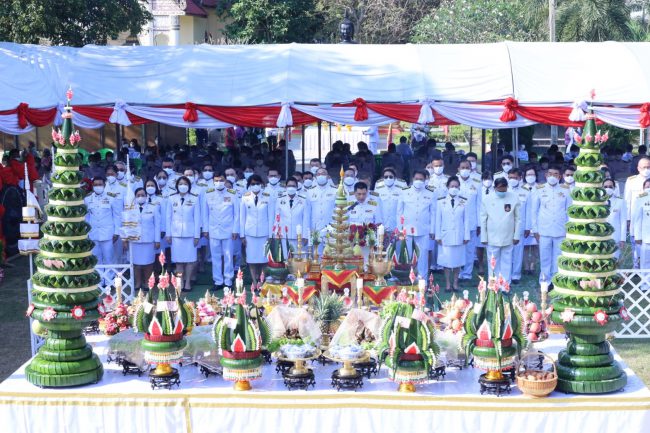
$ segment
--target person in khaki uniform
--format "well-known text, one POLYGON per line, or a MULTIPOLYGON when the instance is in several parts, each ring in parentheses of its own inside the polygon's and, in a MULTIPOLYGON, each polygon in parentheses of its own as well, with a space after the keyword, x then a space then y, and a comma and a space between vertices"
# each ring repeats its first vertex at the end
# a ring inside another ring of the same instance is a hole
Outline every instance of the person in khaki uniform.
POLYGON ((518 196, 508 191, 508 181, 502 177, 494 179, 494 193, 485 197, 482 203, 480 218, 481 242, 487 246, 487 255, 490 262, 493 256, 496 260, 495 274, 500 275, 509 283, 511 278, 513 247, 520 242, 520 205, 518 196))

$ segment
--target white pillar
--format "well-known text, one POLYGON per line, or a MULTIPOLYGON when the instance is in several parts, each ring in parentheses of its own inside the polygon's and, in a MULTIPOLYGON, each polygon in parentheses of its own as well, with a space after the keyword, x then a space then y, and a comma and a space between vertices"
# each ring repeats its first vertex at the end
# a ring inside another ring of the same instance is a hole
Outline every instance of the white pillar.
POLYGON ((170 25, 168 34, 169 36, 169 46, 178 46, 180 43, 180 21, 179 16, 170 16, 169 19, 170 25))

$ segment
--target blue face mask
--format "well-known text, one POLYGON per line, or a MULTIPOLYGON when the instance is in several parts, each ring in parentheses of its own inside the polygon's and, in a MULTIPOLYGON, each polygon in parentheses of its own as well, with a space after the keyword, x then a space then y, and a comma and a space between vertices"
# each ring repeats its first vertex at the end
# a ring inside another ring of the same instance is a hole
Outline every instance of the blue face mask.
POLYGON ((495 191, 496 196, 500 198, 502 198, 506 196, 506 192, 504 191, 495 191))

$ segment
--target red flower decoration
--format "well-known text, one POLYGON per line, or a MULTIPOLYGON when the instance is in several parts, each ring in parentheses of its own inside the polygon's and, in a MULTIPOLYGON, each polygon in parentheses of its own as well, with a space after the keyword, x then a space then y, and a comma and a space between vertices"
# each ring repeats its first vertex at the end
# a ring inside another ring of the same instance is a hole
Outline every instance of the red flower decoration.
POLYGON ((621 316, 624 321, 626 321, 630 320, 630 316, 625 306, 622 306, 619 311, 619 315, 621 316))
POLYGON ((30 304, 25 314, 27 317, 31 317, 32 314, 35 308, 34 304, 30 304))
POLYGON ((597 323, 602 326, 604 326, 608 321, 608 316, 603 310, 599 309, 594 314, 594 318, 597 323))
POLYGON ((164 267, 166 259, 165 255, 163 251, 161 251, 161 253, 159 255, 159 263, 160 263, 162 267, 164 267))
POLYGON ((75 306, 71 309, 72 317, 76 320, 81 320, 85 317, 86 313, 86 309, 80 306, 75 306))

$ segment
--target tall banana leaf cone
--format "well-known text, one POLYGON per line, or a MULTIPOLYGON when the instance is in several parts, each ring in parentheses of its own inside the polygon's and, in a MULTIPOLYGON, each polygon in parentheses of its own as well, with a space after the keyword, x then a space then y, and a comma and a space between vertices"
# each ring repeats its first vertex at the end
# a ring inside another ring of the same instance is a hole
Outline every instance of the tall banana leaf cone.
POLYGON ((97 286, 101 278, 94 269, 97 261, 92 252, 94 244, 88 237, 91 226, 84 220, 87 212, 80 184, 83 176, 79 169, 82 159, 76 147, 81 139, 72 122, 71 90, 69 90, 61 129, 51 132, 58 150, 54 158, 55 169, 51 177, 54 186, 49 193, 49 203, 45 208, 48 220, 42 227, 44 235, 40 242, 40 251, 35 260, 37 270, 32 279, 32 302, 27 311, 27 315, 38 321, 47 331, 46 341, 25 371, 27 381, 42 387, 62 387, 79 386, 98 382, 102 378, 103 368, 99 358, 95 355, 82 334, 82 329, 100 317, 98 307, 100 291, 97 286))
POLYGON ((186 342, 184 338, 192 321, 193 317, 191 312, 180 299, 180 292, 175 289, 169 280, 173 277, 164 270, 164 254, 160 259, 164 271, 159 277, 158 285, 154 288, 155 278, 152 274, 149 280, 150 289, 145 300, 136 311, 134 319, 134 325, 139 331, 144 333, 144 338, 141 343, 144 353, 144 358, 148 363, 157 365, 151 376, 167 376, 175 373, 170 364, 179 361, 182 357, 186 342))
POLYGON ((270 332, 267 324, 256 306, 251 309, 249 314, 246 307, 246 292, 240 291, 236 297, 231 293, 225 296, 223 301, 225 308, 223 316, 216 321, 213 330, 213 336, 221 357, 220 361, 223 368, 223 376, 225 380, 234 381, 234 390, 245 391, 251 389, 250 381, 260 378, 262 373, 263 358, 260 351, 270 342, 270 332))
POLYGON ((560 352, 558 358, 558 389, 566 392, 589 394, 612 392, 623 388, 627 381, 625 373, 614 360, 605 334, 616 331, 627 316, 623 301, 621 288, 623 280, 617 272, 617 259, 613 256, 618 247, 612 237, 614 229, 606 220, 610 212, 608 197, 601 185, 605 177, 600 170, 603 159, 600 150, 609 137, 607 133, 602 134, 596 127, 594 114, 590 108, 585 124, 582 137, 576 136, 576 141, 581 150, 576 160, 576 187, 571 194, 573 202, 568 211, 567 235, 561 246, 562 254, 558 260, 558 272, 553 278, 554 289, 551 293, 554 310, 551 316, 553 321, 563 325, 570 338, 566 349, 560 352))
POLYGON ((380 354, 387 353, 384 361, 389 369, 389 379, 399 384, 399 392, 414 392, 416 384, 424 382, 428 380, 429 371, 436 363, 439 352, 439 346, 434 342, 435 328, 429 317, 423 311, 425 300, 423 295, 418 298, 403 291, 398 296, 396 301, 385 306, 384 310, 389 312, 381 329, 381 344, 378 350, 380 354))
POLYGON ((498 278, 494 273, 496 262, 493 256, 490 265, 492 273, 487 282, 481 279, 478 287, 480 299, 468 313, 464 325, 464 334, 461 341, 461 346, 465 351, 466 359, 474 358, 474 366, 487 371, 479 381, 483 387, 483 381, 501 382, 505 380, 503 372, 514 368, 516 359, 527 342, 523 333, 523 321, 518 309, 514 307, 509 292, 510 288, 508 283, 499 274, 498 278))

